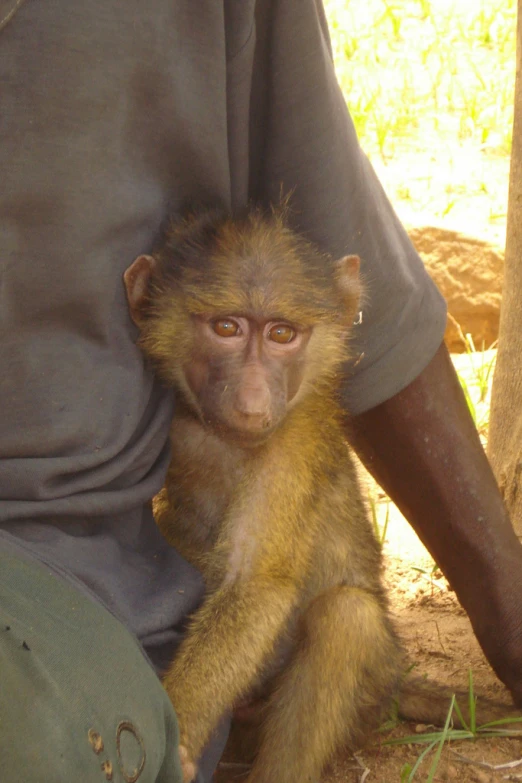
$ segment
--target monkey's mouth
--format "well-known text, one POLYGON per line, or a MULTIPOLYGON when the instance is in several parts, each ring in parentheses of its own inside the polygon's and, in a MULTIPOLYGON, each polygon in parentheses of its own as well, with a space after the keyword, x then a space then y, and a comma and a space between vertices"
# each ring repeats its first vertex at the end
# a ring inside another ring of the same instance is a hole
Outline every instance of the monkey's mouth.
POLYGON ((205 423, 210 427, 223 439, 237 445, 252 448, 264 443, 270 438, 276 426, 270 422, 254 421, 246 419, 252 419, 255 417, 247 417, 233 416, 226 419, 205 419, 205 423))

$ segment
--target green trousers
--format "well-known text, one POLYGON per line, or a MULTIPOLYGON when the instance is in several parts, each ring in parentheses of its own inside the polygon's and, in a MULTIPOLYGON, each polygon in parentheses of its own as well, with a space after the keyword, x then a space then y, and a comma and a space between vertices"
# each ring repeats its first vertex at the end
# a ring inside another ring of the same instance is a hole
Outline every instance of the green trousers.
POLYGON ((135 639, 114 616, 41 565, 0 551, 0 780, 4 783, 151 783, 177 783, 182 780, 177 750, 178 732, 175 714, 155 672, 135 639))

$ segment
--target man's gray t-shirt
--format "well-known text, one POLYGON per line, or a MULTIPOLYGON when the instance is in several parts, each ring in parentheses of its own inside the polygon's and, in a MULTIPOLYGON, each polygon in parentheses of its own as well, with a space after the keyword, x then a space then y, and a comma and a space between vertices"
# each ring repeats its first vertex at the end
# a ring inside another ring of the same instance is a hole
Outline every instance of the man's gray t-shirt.
MULTIPOLYGON (((35 557, 65 576, 77 579, 126 622, 148 648, 171 644, 179 617, 195 606, 201 586, 192 569, 166 544, 154 526, 149 500, 161 487, 168 460, 167 439, 173 401, 145 368, 127 308, 121 275, 137 255, 150 249, 166 216, 188 202, 221 203, 237 209, 251 201, 268 203, 291 191, 293 226, 334 256, 359 253, 367 292, 362 324, 355 329, 353 353, 360 360, 348 366, 345 399, 348 410, 358 413, 387 399, 413 380, 430 360, 443 338, 445 307, 408 240, 360 148, 335 79, 322 7, 312 0, 128 0, 57 0, 24 3, 0 32, 0 433, 0 540, 35 557)), ((7 0, 0 7, 5 18, 16 2, 7 0)))

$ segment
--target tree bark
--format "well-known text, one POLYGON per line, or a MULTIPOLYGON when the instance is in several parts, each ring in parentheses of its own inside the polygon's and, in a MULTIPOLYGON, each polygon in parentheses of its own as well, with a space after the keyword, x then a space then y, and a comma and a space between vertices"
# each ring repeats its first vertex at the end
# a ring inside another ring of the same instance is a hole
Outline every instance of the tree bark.
POLYGON ((522 538, 522 72, 522 0, 518 0, 517 52, 513 138, 508 205, 505 270, 499 333, 499 346, 492 392, 488 454, 517 535, 522 538))

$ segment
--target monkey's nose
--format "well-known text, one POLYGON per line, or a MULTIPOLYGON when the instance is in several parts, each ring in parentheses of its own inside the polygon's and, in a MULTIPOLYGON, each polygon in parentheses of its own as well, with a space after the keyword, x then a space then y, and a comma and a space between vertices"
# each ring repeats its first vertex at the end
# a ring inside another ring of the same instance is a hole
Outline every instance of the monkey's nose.
POLYGON ((251 418, 254 420, 260 420, 269 421, 270 417, 270 393, 267 387, 244 387, 238 392, 235 402, 235 410, 243 416, 251 418))

